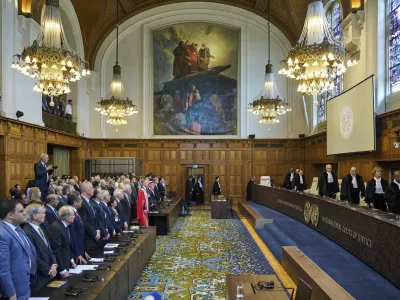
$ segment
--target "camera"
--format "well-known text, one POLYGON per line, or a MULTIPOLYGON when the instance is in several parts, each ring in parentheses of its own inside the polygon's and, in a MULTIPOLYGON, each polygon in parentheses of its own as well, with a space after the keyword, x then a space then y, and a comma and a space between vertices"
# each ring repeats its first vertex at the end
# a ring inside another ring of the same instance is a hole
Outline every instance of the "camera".
POLYGON ((57 165, 53 165, 52 169, 57 169, 59 167, 57 165))

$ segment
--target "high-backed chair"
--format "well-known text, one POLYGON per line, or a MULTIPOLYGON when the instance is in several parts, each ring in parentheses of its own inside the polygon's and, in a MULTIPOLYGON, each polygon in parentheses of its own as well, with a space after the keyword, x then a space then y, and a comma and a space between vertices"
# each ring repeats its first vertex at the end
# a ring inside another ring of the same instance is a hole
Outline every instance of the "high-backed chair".
POLYGON ((300 278, 298 278, 298 283, 296 293, 295 300, 310 300, 311 298, 312 292, 312 288, 300 278))
POLYGON ((262 185, 266 186, 271 187, 271 180, 270 176, 261 176, 260 181, 260 185, 262 185))
POLYGON ((312 185, 311 185, 310 189, 304 191, 307 193, 309 192, 310 193, 316 195, 318 195, 318 177, 313 177, 312 185))

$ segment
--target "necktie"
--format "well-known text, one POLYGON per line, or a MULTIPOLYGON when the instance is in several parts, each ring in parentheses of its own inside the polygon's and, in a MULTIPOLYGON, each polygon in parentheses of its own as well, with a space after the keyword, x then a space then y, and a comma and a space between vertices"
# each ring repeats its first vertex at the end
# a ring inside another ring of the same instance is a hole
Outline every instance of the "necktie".
POLYGON ((94 215, 95 216, 96 215, 95 210, 91 201, 89 201, 89 205, 91 208, 94 215))
POLYGON ((59 218, 57 210, 54 208, 53 207, 53 211, 58 219, 58 216, 59 218))
POLYGON ((82 224, 82 220, 78 212, 75 213, 75 214, 79 219, 82 224))
POLYGON ((47 247, 48 245, 48 243, 42 230, 39 226, 38 229, 40 235, 44 242, 47 247))
POLYGON ((37 264, 36 259, 30 246, 27 240, 26 239, 25 235, 22 231, 20 227, 17 226, 15 230, 19 237, 21 239, 28 254, 30 259, 30 274, 35 275, 36 273, 37 268, 37 264))
POLYGON ((69 242, 71 243, 71 239, 69 227, 67 226, 66 228, 68 235, 69 242))

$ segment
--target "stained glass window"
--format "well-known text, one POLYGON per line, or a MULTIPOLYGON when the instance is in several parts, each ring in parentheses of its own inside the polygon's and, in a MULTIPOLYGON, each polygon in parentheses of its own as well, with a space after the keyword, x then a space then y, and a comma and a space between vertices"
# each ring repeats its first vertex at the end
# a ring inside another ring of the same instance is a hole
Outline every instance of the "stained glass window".
MULTIPOLYGON (((326 12, 326 18, 328 23, 335 38, 339 40, 343 38, 342 34, 342 30, 340 26, 342 19, 342 14, 340 5, 338 1, 335 1, 328 9, 326 12)), ((343 88, 343 75, 334 79, 334 90, 329 90, 323 94, 318 96, 318 122, 322 122, 326 120, 325 111, 325 107, 326 101, 336 96, 342 92, 343 88)), ((400 4, 400 0, 393 0, 399 2, 400 4)))
POLYGON ((400 91, 400 0, 390 0, 390 15, 389 38, 389 65, 390 87, 390 93, 395 93, 400 91))

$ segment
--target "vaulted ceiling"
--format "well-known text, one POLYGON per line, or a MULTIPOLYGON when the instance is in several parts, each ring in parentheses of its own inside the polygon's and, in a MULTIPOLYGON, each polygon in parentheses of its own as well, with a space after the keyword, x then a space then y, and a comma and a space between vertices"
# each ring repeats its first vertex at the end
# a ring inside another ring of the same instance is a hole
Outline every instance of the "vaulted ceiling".
MULTIPOLYGON (((84 41, 85 53, 85 58, 90 64, 91 68, 93 68, 95 58, 98 50, 104 40, 111 31, 115 29, 116 17, 116 0, 71 0, 78 17, 84 41)), ((301 33, 310 0, 269 0, 271 3, 271 22, 282 31, 294 46, 301 33)), ((182 2, 189 2, 186 0, 119 0, 119 11, 121 23, 135 15, 152 8, 163 5, 182 2)), ((214 2, 239 7, 257 14, 265 18, 267 17, 267 9, 268 0, 219 0, 215 1, 203 0, 193 0, 190 2, 214 2)), ((40 21, 40 12, 46 0, 19 0, 20 8, 30 3, 32 16, 35 20, 40 21)), ((346 16, 350 12, 352 0, 341 0, 343 15, 346 16)), ((325 3, 330 0, 324 0, 325 3)))

